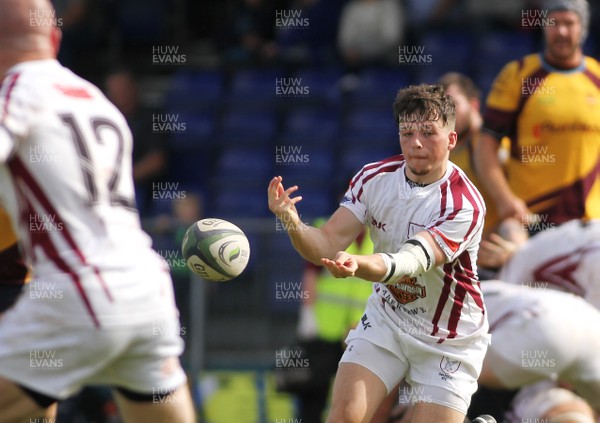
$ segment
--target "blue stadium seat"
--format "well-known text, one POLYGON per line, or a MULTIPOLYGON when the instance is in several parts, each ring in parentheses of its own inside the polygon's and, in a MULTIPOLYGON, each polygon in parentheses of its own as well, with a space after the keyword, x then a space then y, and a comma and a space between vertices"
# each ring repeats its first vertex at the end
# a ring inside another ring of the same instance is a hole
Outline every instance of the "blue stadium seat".
POLYGON ((426 63, 415 65, 405 65, 410 68, 417 77, 423 70, 429 70, 426 68, 432 68, 441 73, 452 71, 468 73, 470 68, 474 50, 473 38, 471 34, 464 32, 458 31, 439 30, 429 32, 423 37, 421 46, 411 46, 411 48, 423 48, 423 55, 431 55, 431 60, 430 64, 426 63))
POLYGON ((277 118, 273 112, 265 111, 249 111, 236 110, 226 112, 221 121, 220 130, 218 136, 221 144, 225 146, 251 145, 258 148, 265 147, 271 144, 276 133, 277 129, 277 118))
POLYGON ((398 90, 411 84, 412 78, 408 70, 396 68, 391 69, 385 68, 368 68, 363 71, 359 77, 358 82, 358 86, 351 92, 350 99, 350 104, 353 109, 363 108, 368 109, 378 108, 391 111, 393 102, 398 90))
POLYGON ((268 208, 266 193, 266 184, 259 194, 258 190, 239 189, 231 187, 225 191, 215 193, 212 197, 214 201, 213 212, 214 215, 224 219, 239 218, 248 218, 267 217, 270 212, 268 208))
POLYGON ((299 96, 293 97, 293 107, 304 106, 311 106, 320 109, 327 109, 336 108, 340 105, 341 99, 341 94, 339 86, 340 79, 343 75, 342 69, 337 68, 307 68, 299 71, 290 78, 295 78, 294 83, 302 87, 308 92, 306 96, 299 96))
POLYGON ((280 137, 285 144, 296 144, 300 139, 303 145, 317 144, 322 146, 326 144, 332 143, 338 133, 340 124, 338 113, 325 112, 312 109, 299 109, 290 111, 285 118, 283 126, 283 131, 280 137))
POLYGON ((167 122, 168 127, 173 128, 169 137, 169 143, 171 148, 175 150, 181 150, 201 148, 210 148, 215 145, 214 139, 215 129, 215 123, 214 114, 209 112, 197 113, 184 112, 182 113, 169 114, 166 116, 174 117, 177 121, 172 123, 167 122))
POLYGON ((164 41, 166 34, 166 21, 165 16, 169 15, 168 3, 164 0, 124 0, 116 3, 117 7, 115 20, 121 35, 126 43, 139 43, 160 42, 164 41))
POLYGON ((261 109, 265 110, 274 110, 281 98, 277 96, 276 91, 278 82, 287 77, 284 71, 276 69, 245 69, 238 71, 232 76, 228 92, 225 96, 225 102, 228 109, 253 110, 261 109))
POLYGON ((511 61, 538 51, 535 44, 535 35, 533 32, 521 31, 497 31, 483 34, 477 41, 477 51, 474 60, 474 64, 479 73, 488 73, 493 70, 498 71, 506 64, 511 61))
POLYGON ((218 108, 219 103, 224 91, 224 79, 222 73, 215 71, 179 71, 173 75, 170 86, 166 94, 165 103, 165 109, 170 112, 188 112, 213 111, 218 108))
MULTIPOLYGON (((390 105, 389 110, 372 111, 368 110, 354 110, 347 116, 341 138, 342 142, 365 140, 373 145, 384 146, 390 144, 394 144, 398 138, 398 130, 394 120, 392 108, 390 105)), ((347 147, 342 143, 343 148, 347 147)))
POLYGON ((399 147, 386 149, 376 149, 371 147, 367 146, 358 146, 346 149, 342 152, 339 162, 338 167, 340 174, 353 176, 364 166, 367 164, 379 161, 400 153, 399 147))

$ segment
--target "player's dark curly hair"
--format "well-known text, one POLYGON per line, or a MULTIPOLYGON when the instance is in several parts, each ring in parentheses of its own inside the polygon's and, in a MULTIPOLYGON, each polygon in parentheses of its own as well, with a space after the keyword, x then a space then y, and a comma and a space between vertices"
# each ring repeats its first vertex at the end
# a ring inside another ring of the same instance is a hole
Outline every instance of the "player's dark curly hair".
POLYGON ((445 94, 444 88, 440 85, 421 84, 419 85, 413 85, 399 90, 393 105, 395 123, 437 121, 439 118, 445 127, 450 124, 453 129, 455 122, 455 106, 451 97, 445 94))

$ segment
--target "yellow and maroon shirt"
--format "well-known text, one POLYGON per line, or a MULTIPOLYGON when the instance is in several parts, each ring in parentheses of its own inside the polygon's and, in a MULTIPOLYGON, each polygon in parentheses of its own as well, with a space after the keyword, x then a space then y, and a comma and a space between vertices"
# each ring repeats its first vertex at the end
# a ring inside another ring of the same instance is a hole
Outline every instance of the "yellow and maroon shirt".
POLYGON ((0 208, 0 287, 8 285, 14 286, 23 285, 27 276, 27 268, 22 258, 18 248, 16 236, 12 228, 10 220, 4 209, 0 208))
POLYGON ((531 54, 506 65, 497 77, 488 96, 484 116, 484 130, 492 134, 499 140, 506 135, 511 141, 510 158, 507 165, 507 178, 513 193, 525 201, 532 212, 540 214, 549 222, 560 223, 576 218, 600 218, 600 65, 595 59, 586 56, 578 68, 567 70, 557 69, 545 62, 541 54, 531 54))

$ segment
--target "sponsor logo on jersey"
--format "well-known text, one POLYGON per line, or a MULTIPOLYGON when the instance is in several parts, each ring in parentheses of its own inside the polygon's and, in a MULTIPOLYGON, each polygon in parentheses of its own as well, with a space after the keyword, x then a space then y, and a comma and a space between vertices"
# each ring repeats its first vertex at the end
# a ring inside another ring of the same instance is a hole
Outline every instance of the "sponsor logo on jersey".
POLYGON ((365 330, 368 328, 372 327, 370 321, 369 323, 368 318, 366 314, 364 314, 361 319, 362 327, 363 325, 363 330, 365 330))
POLYGON ((372 216, 371 224, 374 228, 379 229, 385 232, 386 232, 385 226, 386 228, 387 223, 382 222, 378 221, 373 217, 372 216))
POLYGON ((410 303, 420 298, 426 298, 426 290, 425 286, 417 284, 417 279, 413 277, 403 277, 394 284, 387 286, 388 289, 399 303, 404 304, 410 303))

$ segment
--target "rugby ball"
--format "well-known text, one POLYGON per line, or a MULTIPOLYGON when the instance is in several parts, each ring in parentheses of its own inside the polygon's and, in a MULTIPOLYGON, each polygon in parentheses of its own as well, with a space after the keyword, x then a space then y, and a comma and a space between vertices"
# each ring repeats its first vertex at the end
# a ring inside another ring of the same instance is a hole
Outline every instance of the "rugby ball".
POLYGON ((247 266, 250 256, 250 248, 248 240, 243 231, 237 226, 228 221, 216 218, 207 218, 196 222, 187 229, 182 242, 182 254, 190 270, 207 280, 220 282, 232 279, 240 275, 247 266))

